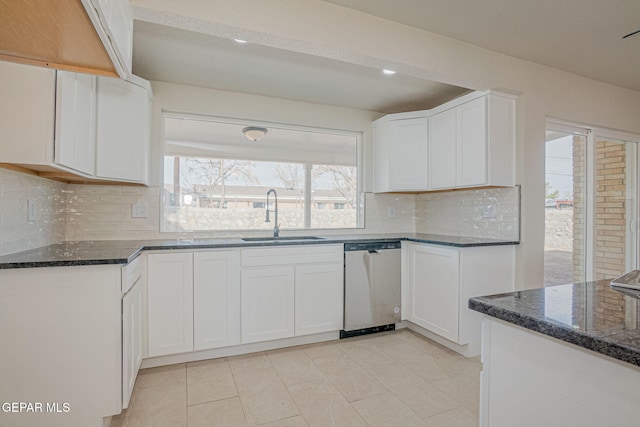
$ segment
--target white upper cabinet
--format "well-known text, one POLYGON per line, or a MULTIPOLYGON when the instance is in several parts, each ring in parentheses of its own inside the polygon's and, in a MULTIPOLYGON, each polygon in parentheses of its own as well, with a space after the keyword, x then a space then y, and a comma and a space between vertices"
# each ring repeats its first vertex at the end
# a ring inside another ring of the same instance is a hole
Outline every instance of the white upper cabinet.
POLYGON ((133 21, 133 14, 128 0, 81 0, 82 3, 105 49, 111 60, 116 71, 121 78, 127 78, 131 75, 132 65, 133 21))
POLYGON ((149 118, 150 102, 148 91, 143 87, 118 79, 98 77, 97 113, 97 141, 96 176, 105 179, 111 179, 141 183, 147 183, 147 164, 146 157, 148 152, 150 117, 149 118))
POLYGON ((492 186, 515 186, 515 96, 492 91, 471 93, 428 111, 388 115, 374 122, 374 192, 423 191, 492 186), (420 120, 428 121, 428 125, 418 126, 420 120), (420 114, 421 118, 409 117, 420 114))
POLYGON ((95 172, 95 154, 96 92, 96 76, 62 71, 57 71, 56 100, 55 155, 55 162, 59 164, 92 176, 95 172))
POLYGON ((435 190, 444 189, 489 186, 511 186, 515 184, 515 129, 514 125, 515 99, 510 96, 492 92, 470 100, 452 108, 433 114, 430 118, 429 153, 430 189, 435 190))
POLYGON ((400 191, 419 191, 427 188, 428 182, 427 160, 428 118, 424 116, 412 117, 416 114, 407 115, 393 115, 393 119, 387 116, 374 123, 374 162, 376 166, 376 173, 374 177, 374 192, 400 191))
POLYGON ((440 113, 436 114, 429 118, 429 141, 439 141, 439 143, 431 143, 428 150, 430 187, 432 189, 440 189, 454 187, 456 184, 456 155, 457 151, 456 140, 456 109, 451 109, 440 113))
POLYGON ((120 181, 142 184, 148 184, 148 149, 150 133, 151 91, 148 82, 131 75, 133 83, 123 80, 55 70, 0 61, 0 162, 27 169, 41 176, 66 182, 105 181, 113 182, 120 181))

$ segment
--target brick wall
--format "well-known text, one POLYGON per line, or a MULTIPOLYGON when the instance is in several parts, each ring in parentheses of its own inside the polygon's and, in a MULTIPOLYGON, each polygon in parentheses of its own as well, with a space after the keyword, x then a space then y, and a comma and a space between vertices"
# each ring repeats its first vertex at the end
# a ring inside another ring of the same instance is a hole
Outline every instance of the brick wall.
POLYGON ((625 272, 626 218, 626 144, 598 141, 596 147, 596 157, 595 161, 596 175, 596 194, 595 217, 596 228, 595 243, 595 279, 604 279, 617 277, 625 272))
POLYGON ((573 281, 580 282, 585 280, 585 260, 586 256, 585 251, 586 209, 586 138, 583 136, 573 136, 573 196, 574 200, 573 219, 573 281))

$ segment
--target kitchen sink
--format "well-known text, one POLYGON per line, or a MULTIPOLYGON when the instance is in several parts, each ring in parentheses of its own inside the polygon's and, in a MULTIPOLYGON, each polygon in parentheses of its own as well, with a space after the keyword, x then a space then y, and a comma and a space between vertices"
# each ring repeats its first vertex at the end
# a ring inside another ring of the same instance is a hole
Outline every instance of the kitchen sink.
POLYGON ((326 238, 315 236, 289 236, 285 237, 254 237, 242 238, 241 240, 248 242, 261 242, 282 241, 295 241, 318 240, 323 240, 326 238))

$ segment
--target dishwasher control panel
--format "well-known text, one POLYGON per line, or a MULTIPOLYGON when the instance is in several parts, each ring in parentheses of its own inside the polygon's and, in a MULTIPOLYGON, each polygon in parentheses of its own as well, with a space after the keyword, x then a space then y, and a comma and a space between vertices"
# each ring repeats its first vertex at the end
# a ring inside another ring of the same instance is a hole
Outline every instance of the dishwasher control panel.
POLYGON ((344 243, 344 251, 366 251, 372 249, 376 250, 391 249, 401 249, 401 243, 398 239, 398 241, 372 242, 366 242, 344 243))

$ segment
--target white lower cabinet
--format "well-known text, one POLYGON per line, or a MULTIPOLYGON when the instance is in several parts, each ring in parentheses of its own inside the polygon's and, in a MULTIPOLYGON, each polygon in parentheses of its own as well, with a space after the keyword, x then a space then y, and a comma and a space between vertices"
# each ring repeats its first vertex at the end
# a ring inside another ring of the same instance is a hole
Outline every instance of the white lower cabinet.
POLYGON ((335 263, 331 264, 309 265, 300 265, 295 267, 295 336, 340 330, 343 328, 344 270, 343 263, 335 263))
POLYGON ((2 341, 0 353, 0 402, 42 402, 43 411, 0 412, 0 425, 16 427, 46 426, 51 427, 84 426, 103 426, 103 417, 119 414, 122 408, 122 370, 121 269, 119 265, 98 265, 32 268, 0 269, 0 334, 2 341), (48 404, 55 409, 51 412, 46 410, 48 404))
POLYGON ((157 253, 148 255, 148 356, 153 357, 217 348, 240 344, 240 253, 236 250, 222 250, 218 251, 157 253))
POLYGON ((148 356, 153 357, 206 350, 340 330, 343 326, 343 245, 318 245, 202 251, 181 251, 148 254, 148 271, 147 300, 148 308, 148 356))
POLYGON ((456 250, 432 246, 411 244, 409 251, 409 302, 407 320, 436 333, 452 341, 457 342, 459 321, 458 309, 459 301, 459 252, 456 250))
POLYGON ((143 310, 142 285, 138 281, 125 295, 122 300, 122 308, 123 374, 123 409, 127 409, 138 372, 142 361, 142 340, 143 310))
POLYGON ((240 257, 238 251, 209 251, 194 253, 193 311, 194 309, 194 351, 241 344, 240 326, 240 257))
POLYGON ((290 337, 294 335, 294 282, 295 272, 294 267, 282 266, 271 268, 259 268, 242 271, 242 292, 241 296, 242 330, 242 343, 250 343, 290 337))
POLYGON ((188 253, 172 253, 152 254, 148 255, 148 289, 147 293, 148 315, 148 356, 158 356, 193 351, 193 253, 188 253))
POLYGON ((474 356, 480 353, 482 315, 468 309, 468 301, 470 297, 514 291, 515 287, 515 246, 449 247, 412 242, 406 242, 404 264, 406 276, 403 280, 403 301, 402 318, 446 340, 443 344, 453 343, 452 348, 469 356, 474 356))

